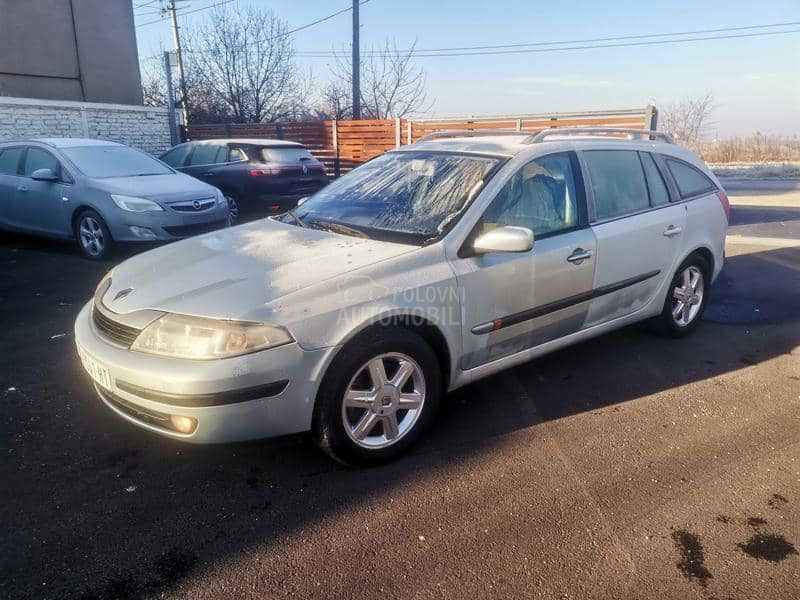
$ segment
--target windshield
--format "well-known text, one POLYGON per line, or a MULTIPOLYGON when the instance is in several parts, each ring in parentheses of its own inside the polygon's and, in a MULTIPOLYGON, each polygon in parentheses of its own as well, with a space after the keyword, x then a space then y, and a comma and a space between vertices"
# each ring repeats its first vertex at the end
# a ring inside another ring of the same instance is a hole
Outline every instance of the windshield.
POLYGON ((413 243, 421 243, 442 233, 479 189, 485 177, 502 159, 496 158, 449 153, 403 151, 385 154, 363 165, 319 191, 291 215, 285 215, 282 220, 289 223, 295 222, 295 216, 305 224, 333 230, 340 233, 348 233, 347 228, 374 238, 404 238, 413 243))
POLYGON ((124 146, 99 146, 91 146, 64 148, 62 151, 82 173, 91 178, 105 178, 170 174, 174 172, 156 159, 140 151, 124 146))

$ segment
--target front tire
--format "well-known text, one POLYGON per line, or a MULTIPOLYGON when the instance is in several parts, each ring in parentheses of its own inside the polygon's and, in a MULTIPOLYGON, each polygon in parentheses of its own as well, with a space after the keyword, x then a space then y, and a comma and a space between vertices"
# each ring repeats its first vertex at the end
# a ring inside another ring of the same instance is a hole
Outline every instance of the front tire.
POLYGON ((95 210, 87 209, 80 213, 75 222, 75 236, 77 240, 80 251, 85 258, 92 260, 104 260, 110 256, 113 248, 114 243, 109 230, 101 216, 95 210))
POLYGON ((318 392, 312 426, 313 439, 321 448, 338 461, 350 465, 375 465, 395 459, 407 450, 434 419, 443 393, 441 368, 433 350, 418 334, 406 329, 379 328, 363 333, 346 344, 330 365, 318 392))
POLYGON ((690 335, 698 326, 707 304, 710 285, 711 267, 707 260, 700 254, 693 254, 681 263, 674 276, 669 287, 661 315, 656 318, 656 328, 658 332, 668 337, 679 338, 690 335))
POLYGON ((228 218, 229 225, 236 225, 240 217, 241 207, 237 197, 232 194, 226 192, 224 195, 226 201, 229 209, 229 220, 228 218))

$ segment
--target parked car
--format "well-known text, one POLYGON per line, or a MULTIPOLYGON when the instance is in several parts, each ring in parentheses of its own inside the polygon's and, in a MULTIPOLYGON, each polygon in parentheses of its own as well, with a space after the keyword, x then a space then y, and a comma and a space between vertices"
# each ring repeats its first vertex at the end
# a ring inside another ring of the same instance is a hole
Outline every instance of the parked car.
POLYGON ((334 182, 289 214, 190 239, 134 257, 118 266, 104 278, 75 321, 77 348, 102 400, 120 416, 150 431, 195 443, 227 442, 310 430, 321 447, 345 463, 378 463, 406 450, 432 421, 444 393, 506 368, 637 321, 650 320, 665 334, 682 338, 695 330, 707 304, 710 285, 722 270, 729 205, 720 183, 697 155, 650 131, 628 134, 656 139, 618 139, 581 131, 553 130, 539 135, 435 137, 382 155, 334 182))
POLYGON ((122 144, 92 139, 54 138, 0 142, 0 228, 52 237, 76 240, 83 255, 91 259, 106 259, 115 243, 179 239, 228 225, 229 210, 222 194, 214 188, 175 171, 151 156, 122 144))
POLYGON ((259 214, 278 214, 296 206, 297 201, 316 192, 328 183, 324 165, 312 156, 303 145, 287 141, 263 139, 220 139, 215 140, 188 142, 174 147, 161 156, 161 160, 180 171, 213 185, 222 191, 226 197, 234 219, 238 217, 240 212, 253 212, 259 214))

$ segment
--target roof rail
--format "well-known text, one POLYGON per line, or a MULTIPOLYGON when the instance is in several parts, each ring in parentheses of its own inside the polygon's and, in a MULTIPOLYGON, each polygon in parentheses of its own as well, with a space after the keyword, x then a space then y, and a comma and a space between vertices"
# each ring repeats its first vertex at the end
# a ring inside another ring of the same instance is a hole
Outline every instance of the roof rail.
POLYGON ((527 141, 530 143, 537 143, 545 141, 548 137, 555 136, 581 135, 605 137, 609 135, 622 134, 626 134, 628 139, 634 139, 638 136, 641 139, 653 140, 671 144, 675 143, 674 139, 667 133, 649 130, 608 127, 566 127, 562 128, 554 128, 546 129, 530 137, 527 141))
POLYGON ((468 129, 452 130, 445 130, 433 132, 422 137, 417 141, 425 141, 437 139, 443 139, 461 137, 478 137, 493 136, 497 135, 502 136, 510 136, 514 135, 522 137, 531 136, 528 132, 511 129, 499 128, 497 129, 484 129, 472 130, 468 129))

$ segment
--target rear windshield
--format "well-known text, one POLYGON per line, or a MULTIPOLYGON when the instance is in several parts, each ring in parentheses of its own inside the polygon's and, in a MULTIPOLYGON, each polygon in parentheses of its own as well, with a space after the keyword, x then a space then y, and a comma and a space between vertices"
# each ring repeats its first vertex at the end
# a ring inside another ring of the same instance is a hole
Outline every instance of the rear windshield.
POLYGON ((286 163, 297 163, 303 160, 312 160, 313 156, 305 148, 297 147, 264 147, 259 149, 260 158, 265 162, 286 163))
POLYGON ((147 154, 126 146, 99 146, 92 146, 65 148, 62 151, 82 173, 91 178, 105 178, 139 176, 171 174, 172 170, 161 162, 147 154))

